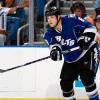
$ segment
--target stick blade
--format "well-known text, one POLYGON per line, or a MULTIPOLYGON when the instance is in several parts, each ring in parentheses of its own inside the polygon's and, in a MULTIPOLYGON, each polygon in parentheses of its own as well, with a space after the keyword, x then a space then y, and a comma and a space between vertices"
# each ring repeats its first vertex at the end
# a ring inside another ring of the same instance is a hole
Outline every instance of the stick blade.
POLYGON ((1 69, 0 68, 0 73, 4 73, 6 71, 1 69))

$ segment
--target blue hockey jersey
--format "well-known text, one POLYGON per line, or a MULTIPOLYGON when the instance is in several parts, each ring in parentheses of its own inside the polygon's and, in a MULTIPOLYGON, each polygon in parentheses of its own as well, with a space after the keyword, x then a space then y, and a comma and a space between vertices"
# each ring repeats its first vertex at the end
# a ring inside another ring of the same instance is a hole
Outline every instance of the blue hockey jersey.
POLYGON ((61 18, 62 22, 62 32, 58 32, 54 29, 49 27, 47 30, 47 31, 44 35, 44 39, 47 41, 49 46, 52 45, 60 44, 59 45, 61 46, 62 52, 63 52, 65 51, 65 53, 64 53, 63 54, 64 58, 64 61, 68 62, 71 63, 69 62, 74 62, 78 60, 82 57, 83 57, 86 52, 82 53, 84 52, 80 50, 78 45, 77 42, 78 39, 81 34, 80 34, 79 30, 83 30, 87 28, 94 28, 94 26, 90 24, 90 23, 83 19, 77 16, 70 14, 72 15, 65 16, 61 18), (71 51, 66 53, 66 50, 69 51, 67 50, 71 51))

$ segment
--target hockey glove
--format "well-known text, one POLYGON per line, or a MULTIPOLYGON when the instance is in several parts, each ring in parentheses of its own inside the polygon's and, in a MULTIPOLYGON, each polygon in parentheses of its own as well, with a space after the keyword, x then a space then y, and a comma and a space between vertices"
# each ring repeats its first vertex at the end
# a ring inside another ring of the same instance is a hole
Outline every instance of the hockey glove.
POLYGON ((52 60, 57 61, 62 60, 62 55, 61 50, 58 46, 54 46, 53 48, 52 46, 52 49, 50 53, 50 56, 52 60))
POLYGON ((87 50, 93 41, 95 41, 95 36, 96 34, 92 32, 85 32, 87 33, 83 33, 83 35, 79 37, 77 42, 81 49, 83 50, 87 50))

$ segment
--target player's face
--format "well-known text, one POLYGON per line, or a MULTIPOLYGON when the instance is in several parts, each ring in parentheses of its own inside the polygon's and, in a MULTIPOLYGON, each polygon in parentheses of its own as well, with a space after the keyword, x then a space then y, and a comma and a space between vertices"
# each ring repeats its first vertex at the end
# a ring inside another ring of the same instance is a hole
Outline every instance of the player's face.
POLYGON ((12 5, 12 4, 14 0, 5 0, 5 4, 10 5, 8 6, 12 5))
POLYGON ((77 8, 76 10, 75 8, 74 14, 80 17, 82 17, 83 14, 81 10, 77 8))
POLYGON ((2 2, 0 2, 0 9, 2 6, 2 2))
POLYGON ((99 31, 100 29, 100 21, 99 19, 96 23, 96 26, 99 31))
POLYGON ((54 14, 53 16, 47 16, 47 20, 50 27, 55 27, 57 23, 57 18, 54 14))

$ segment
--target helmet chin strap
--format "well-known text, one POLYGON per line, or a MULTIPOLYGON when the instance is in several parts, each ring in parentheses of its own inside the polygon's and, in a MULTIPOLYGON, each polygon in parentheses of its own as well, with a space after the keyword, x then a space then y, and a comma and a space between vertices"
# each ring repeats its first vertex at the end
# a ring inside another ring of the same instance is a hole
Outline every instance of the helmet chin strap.
POLYGON ((52 28, 56 28, 56 27, 61 19, 61 16, 58 20, 58 16, 56 16, 57 20, 57 22, 55 26, 52 28))

